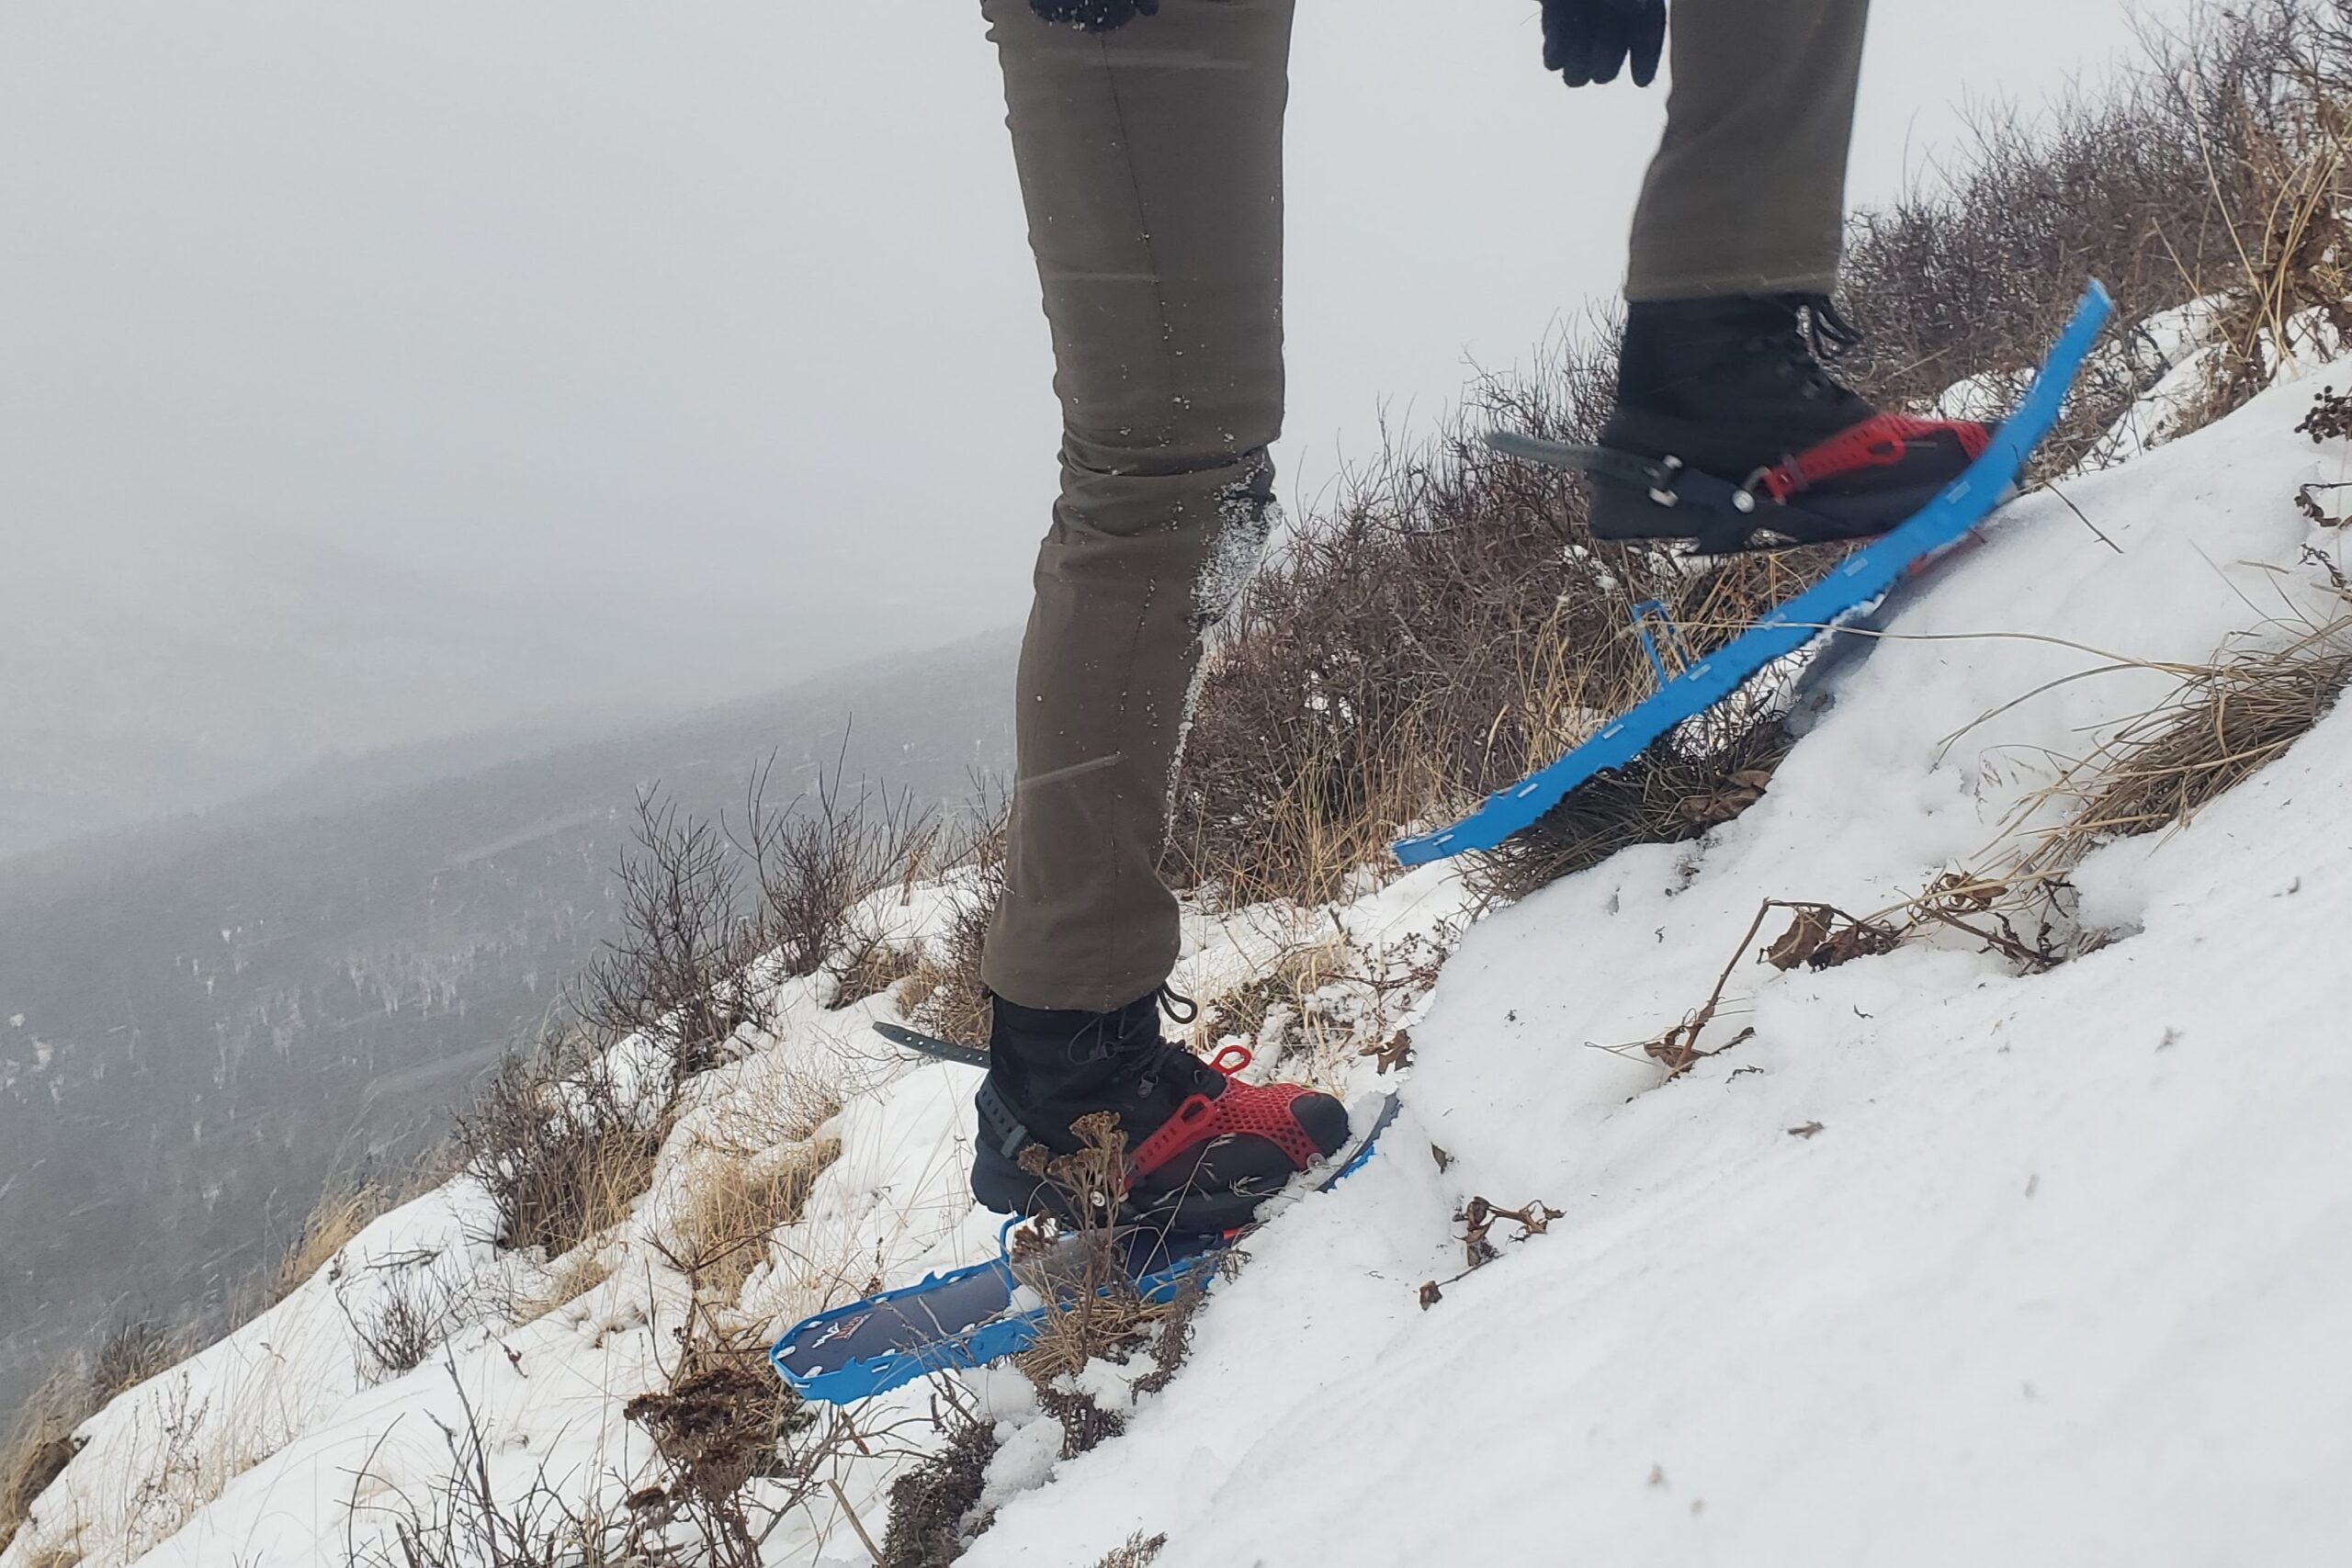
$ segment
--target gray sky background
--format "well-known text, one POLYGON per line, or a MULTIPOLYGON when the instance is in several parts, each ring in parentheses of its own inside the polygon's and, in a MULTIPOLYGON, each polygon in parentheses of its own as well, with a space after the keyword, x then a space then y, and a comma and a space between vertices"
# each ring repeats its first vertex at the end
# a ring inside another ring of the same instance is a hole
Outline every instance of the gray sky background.
MULTIPOLYGON (((308 0, 12 0, 0 12, 0 570, 85 570, 92 540, 131 552, 146 529, 196 536, 226 525, 302 535, 501 592, 560 598, 646 592, 798 626, 812 655, 928 642, 1017 618, 1051 477, 1055 412, 992 60, 970 0, 708 0, 684 6, 579 0, 413 0, 351 6, 308 0)), ((1296 495, 1374 443, 1380 412, 1426 423, 1461 386, 1468 360, 1506 366, 1617 281, 1623 228, 1663 96, 1618 87, 1571 94, 1540 71, 1531 0, 1302 0, 1291 126, 1293 406, 1285 457, 1296 495)), ((1953 140, 1963 97, 2039 98, 2132 50, 2127 14, 2114 0, 1879 0, 1852 194, 1867 202, 1953 140)), ((2177 18, 2187 0, 2148 0, 2142 14, 2177 18)))

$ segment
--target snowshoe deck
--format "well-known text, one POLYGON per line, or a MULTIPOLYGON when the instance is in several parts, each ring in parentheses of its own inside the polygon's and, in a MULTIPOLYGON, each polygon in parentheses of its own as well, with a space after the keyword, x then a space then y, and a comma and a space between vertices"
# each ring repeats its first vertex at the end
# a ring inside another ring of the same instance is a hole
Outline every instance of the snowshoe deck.
POLYGON ((2057 422, 2064 403, 2112 307, 2107 290, 2093 281, 2023 399, 1970 468, 1911 519, 1845 558, 1825 579, 1768 613, 1740 637, 1664 683, 1656 694, 1558 761, 1490 797, 1464 819, 1442 830, 1404 840, 1393 846, 1399 861, 1410 866, 1495 846, 1533 824, 1576 787, 1600 773, 1626 766, 1662 736, 1722 702, 1764 667, 1798 651, 1883 599, 1915 564, 1953 545, 2004 500, 2025 462, 2057 422))

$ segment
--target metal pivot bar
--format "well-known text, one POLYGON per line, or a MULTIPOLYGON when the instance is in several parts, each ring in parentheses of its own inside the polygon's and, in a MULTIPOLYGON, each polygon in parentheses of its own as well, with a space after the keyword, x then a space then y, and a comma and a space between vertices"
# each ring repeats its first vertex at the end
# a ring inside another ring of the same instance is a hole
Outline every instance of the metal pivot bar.
POLYGON ((1631 611, 1634 625, 1661 687, 1691 666, 1693 656, 1663 601, 1653 598, 1635 604, 1631 611), (1676 668, 1669 671, 1658 647, 1661 635, 1675 659, 1676 668))

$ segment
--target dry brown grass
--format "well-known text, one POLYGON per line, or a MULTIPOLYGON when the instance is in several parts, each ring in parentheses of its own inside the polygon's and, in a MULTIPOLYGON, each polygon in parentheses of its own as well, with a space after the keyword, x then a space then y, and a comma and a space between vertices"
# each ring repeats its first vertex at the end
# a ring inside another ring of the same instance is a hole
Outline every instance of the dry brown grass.
POLYGON ((1092 1568, 1149 1568, 1167 1544, 1168 1537, 1163 1533, 1148 1536, 1138 1530, 1124 1544, 1098 1561, 1092 1568))
POLYGON ((280 1303, 316 1273, 361 1232, 392 1207, 395 1200, 385 1188, 368 1181, 345 1181, 329 1184, 306 1218, 300 1234, 281 1261, 268 1294, 269 1303, 280 1303))
POLYGON ((2190 671, 2167 701, 2125 723, 2089 755, 2072 764, 2035 803, 2059 798, 2072 806, 2063 825, 2040 836, 2019 867, 2020 874, 2045 878, 2070 871, 2090 850, 2109 840, 2186 827, 2205 807, 2284 753, 2334 707, 2352 676, 2352 619, 2319 627, 2282 649, 2248 651, 2190 671))
POLYGON ((985 886, 960 893, 944 931, 903 983, 899 995, 903 1011, 914 1028, 948 1041, 984 1047, 989 1040, 991 1015, 989 996, 981 977, 981 964, 987 933, 1002 891, 1001 880, 991 875, 985 886))
POLYGON ((1455 812, 1566 750, 1654 689, 1655 674, 1632 617, 1635 605, 1657 599, 1702 655, 1761 610, 1812 581, 1835 557, 1742 558, 1695 570, 1659 553, 1591 541, 1582 480, 1494 456, 1475 434, 1498 424, 1560 439, 1589 438, 1606 412, 1613 341, 1563 347, 1536 379, 1484 381, 1451 430, 1418 452, 1394 448, 1347 479, 1330 505, 1304 520, 1253 583, 1214 650, 1182 778, 1167 869, 1181 885, 1215 888, 1231 905, 1280 897, 1312 903, 1336 897, 1408 824, 1455 812))
POLYGON ((667 1259, 693 1280, 704 1300, 719 1307, 734 1305, 751 1274, 766 1260, 769 1242, 776 1231, 798 1222, 818 1178, 841 1156, 842 1145, 838 1138, 828 1137, 785 1146, 762 1159, 719 1158, 699 1166, 685 1201, 661 1245, 667 1259))
POLYGON ((34 1502, 57 1477, 77 1450, 72 1433, 102 1406, 86 1370, 77 1359, 55 1368, 19 1408, 5 1446, 0 1448, 0 1550, 4 1550, 26 1519, 34 1502))
POLYGON ((614 1276, 616 1265, 601 1248, 582 1247, 560 1258, 544 1279, 525 1287, 507 1303, 508 1314, 516 1326, 525 1326, 581 1298, 614 1276))
POLYGON ((862 939, 845 951, 831 971, 836 983, 831 1005, 837 1010, 885 991, 922 970, 923 956, 916 948, 874 934, 862 939))

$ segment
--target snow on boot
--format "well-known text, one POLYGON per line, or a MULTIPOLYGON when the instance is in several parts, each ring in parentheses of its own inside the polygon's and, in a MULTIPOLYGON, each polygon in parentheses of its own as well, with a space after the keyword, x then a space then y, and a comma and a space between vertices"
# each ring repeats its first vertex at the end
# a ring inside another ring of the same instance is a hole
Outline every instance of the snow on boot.
POLYGON ((1992 434, 1984 424, 1881 412, 1827 373, 1820 359, 1860 340, 1825 296, 1789 295, 1634 302, 1629 308, 1614 412, 1600 436, 1603 460, 1586 464, 1593 473, 1592 532, 1605 539, 1687 539, 1706 555, 1849 539, 1884 533, 1919 510, 1984 450, 1992 434))
POLYGON ((989 1076, 976 1095, 980 1134, 972 1176, 973 1193, 984 1206, 999 1212, 1073 1218, 1069 1196, 1023 1165, 1023 1150, 1039 1145, 1048 1157, 1076 1153, 1082 1144, 1072 1124, 1094 1112, 1111 1111, 1126 1139, 1124 1221, 1182 1234, 1212 1234, 1238 1228, 1295 1175, 1341 1149, 1349 1134, 1347 1111, 1334 1098, 1298 1086, 1243 1084, 1162 1037, 1159 1014, 1165 995, 1172 1011, 1190 1007, 1162 990, 1108 1013, 1030 1009, 994 999, 989 1076))

